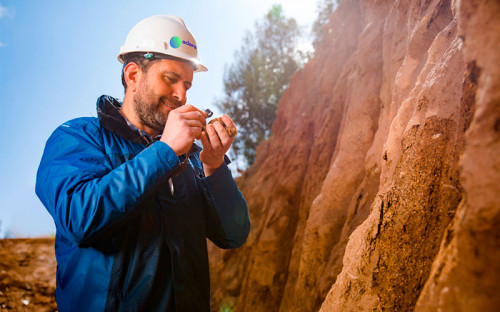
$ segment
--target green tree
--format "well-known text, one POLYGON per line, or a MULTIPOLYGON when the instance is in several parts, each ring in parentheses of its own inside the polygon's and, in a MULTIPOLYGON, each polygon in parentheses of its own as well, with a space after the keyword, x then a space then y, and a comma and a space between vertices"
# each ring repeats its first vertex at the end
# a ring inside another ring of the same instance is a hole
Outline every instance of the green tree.
POLYGON ((318 0, 317 5, 316 11, 318 15, 312 27, 313 38, 313 47, 316 48, 319 46, 322 41, 323 37, 323 30, 324 26, 328 23, 331 15, 338 5, 340 0, 318 0))
POLYGON ((236 138, 232 148, 232 158, 236 157, 238 164, 245 168, 255 160, 255 149, 262 141, 268 139, 271 134, 271 126, 276 117, 277 107, 282 94, 288 85, 290 76, 305 63, 308 56, 298 50, 297 43, 300 37, 300 29, 295 20, 284 16, 281 5, 274 5, 262 20, 256 22, 254 33, 247 32, 242 46, 235 55, 235 62, 226 69, 224 76, 224 94, 222 98, 216 100, 215 105, 224 113, 230 116, 237 125, 239 134, 236 138))

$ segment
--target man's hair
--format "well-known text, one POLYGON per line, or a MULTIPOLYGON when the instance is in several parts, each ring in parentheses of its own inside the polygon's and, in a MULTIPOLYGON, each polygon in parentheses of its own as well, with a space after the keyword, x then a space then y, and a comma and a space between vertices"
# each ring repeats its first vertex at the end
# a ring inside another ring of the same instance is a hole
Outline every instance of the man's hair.
POLYGON ((144 57, 144 53, 142 52, 138 52, 140 53, 130 53, 125 55, 124 58, 124 65, 123 65, 121 77, 125 93, 127 89, 127 84, 124 75, 124 70, 127 65, 132 62, 138 65, 140 69, 143 73, 147 73, 148 70, 152 64, 156 59, 148 59, 144 57))

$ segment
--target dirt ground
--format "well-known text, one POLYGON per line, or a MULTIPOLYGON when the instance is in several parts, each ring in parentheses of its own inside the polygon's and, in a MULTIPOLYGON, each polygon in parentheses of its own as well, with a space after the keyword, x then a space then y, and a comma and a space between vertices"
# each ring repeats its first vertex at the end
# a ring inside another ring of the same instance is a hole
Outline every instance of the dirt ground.
POLYGON ((55 277, 56 273, 56 262, 54 252, 54 239, 50 238, 42 238, 38 239, 0 239, 0 311, 25 311, 50 312, 57 311, 54 294, 56 283, 55 277))

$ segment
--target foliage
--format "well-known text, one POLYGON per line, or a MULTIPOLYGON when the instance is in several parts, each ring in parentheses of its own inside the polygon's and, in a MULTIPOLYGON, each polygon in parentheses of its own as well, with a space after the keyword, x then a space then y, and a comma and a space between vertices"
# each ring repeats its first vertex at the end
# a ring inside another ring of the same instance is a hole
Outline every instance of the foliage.
POLYGON ((262 20, 256 22, 254 33, 247 32, 242 46, 235 55, 235 62, 225 70, 224 81, 224 96, 220 99, 216 100, 215 105, 224 113, 230 116, 237 125, 239 134, 236 138, 232 150, 232 157, 245 167, 254 161, 256 147, 271 135, 271 126, 276 117, 277 106, 282 94, 288 85, 290 77, 304 64, 307 57, 297 49, 300 34, 300 30, 295 20, 284 16, 281 5, 274 5, 262 20))
POLYGON ((318 0, 317 4, 317 8, 316 10, 318 14, 317 18, 313 25, 312 29, 313 37, 313 47, 316 48, 319 46, 322 41, 323 37, 323 30, 324 26, 328 23, 331 15, 338 5, 340 0, 318 0))

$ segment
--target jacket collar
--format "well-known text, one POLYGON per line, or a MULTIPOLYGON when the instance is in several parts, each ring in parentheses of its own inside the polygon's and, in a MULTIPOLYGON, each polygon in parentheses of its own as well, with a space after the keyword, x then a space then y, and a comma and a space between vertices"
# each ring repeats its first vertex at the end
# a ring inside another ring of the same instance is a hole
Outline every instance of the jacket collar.
POLYGON ((121 115, 119 111, 121 107, 121 103, 116 99, 107 95, 103 95, 98 98, 97 103, 97 112, 100 124, 105 128, 110 131, 123 138, 132 142, 144 145, 148 145, 148 141, 144 139, 138 131, 131 128, 128 123, 126 119, 121 115))

